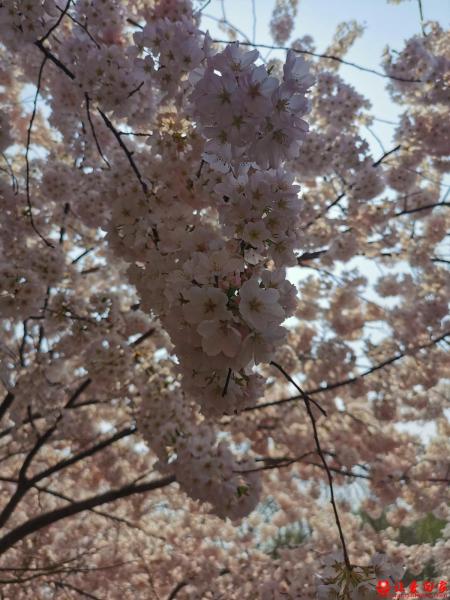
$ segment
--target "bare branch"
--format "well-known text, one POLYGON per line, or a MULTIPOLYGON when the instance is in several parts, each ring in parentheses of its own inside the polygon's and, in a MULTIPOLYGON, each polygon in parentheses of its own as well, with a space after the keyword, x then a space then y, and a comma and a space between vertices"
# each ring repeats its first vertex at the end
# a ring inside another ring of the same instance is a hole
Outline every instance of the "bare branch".
POLYGON ((68 467, 94 455, 118 441, 136 433, 137 428, 133 426, 118 432, 112 436, 85 450, 66 459, 61 461, 30 478, 28 482, 30 486, 68 467))
MULTIPOLYGON (((389 358, 388 358, 367 370, 362 372, 355 376, 349 377, 340 381, 326 384, 326 385, 317 387, 310 390, 306 390, 304 393, 310 396, 325 392, 345 386, 350 385, 371 374, 401 359, 406 356, 406 352, 402 352, 389 358)), ((243 412, 247 412, 279 405, 286 403, 295 401, 303 397, 299 395, 287 398, 264 403, 243 409, 243 412)), ((446 332, 428 343, 416 347, 413 351, 416 352, 430 347, 450 336, 450 332, 446 332)), ((411 355, 412 351, 409 350, 408 354, 411 355)))
POLYGON ((377 161, 372 164, 372 166, 376 168, 378 166, 390 155, 396 152, 401 148, 401 144, 398 145, 392 149, 384 153, 377 161))
POLYGON ((113 134, 126 156, 130 165, 136 176, 140 184, 145 195, 149 194, 148 193, 148 187, 146 183, 143 179, 141 174, 133 158, 132 154, 123 141, 120 134, 106 115, 100 108, 96 108, 102 117, 105 123, 108 128, 113 134))
POLYGON ((62 10, 60 15, 56 22, 55 23, 48 31, 44 36, 39 39, 37 43, 38 43, 42 44, 57 28, 66 14, 70 6, 72 0, 68 0, 66 5, 64 9, 62 10))
MULTIPOLYGON (((263 48, 273 50, 282 50, 287 51, 291 50, 298 54, 310 55, 319 58, 332 60, 348 66, 350 66, 362 71, 374 74, 380 77, 386 78, 409 83, 422 83, 421 80, 403 78, 394 76, 366 67, 357 64, 343 59, 337 56, 317 53, 312 51, 304 50, 282 46, 277 46, 265 44, 255 43, 248 41, 239 41, 239 44, 245 46, 252 46, 256 48, 263 48)), ((214 39, 213 42, 228 44, 231 42, 226 40, 214 39)))
POLYGON ((272 365, 280 371, 290 383, 292 383, 296 389, 300 392, 300 396, 306 403, 306 399, 307 400, 315 405, 320 411, 324 416, 328 416, 326 412, 317 402, 312 399, 307 397, 309 395, 303 391, 298 385, 292 377, 286 372, 282 366, 272 360, 270 363, 272 365))
POLYGON ((174 600, 176 597, 179 591, 188 585, 188 582, 184 581, 182 581, 178 583, 171 592, 168 597, 167 600, 174 600))
POLYGON ((232 372, 232 370, 230 367, 228 370, 226 379, 224 387, 222 393, 222 397, 224 397, 226 395, 228 388, 232 372))
POLYGON ((0 539, 0 554, 4 553, 18 542, 32 534, 61 520, 80 513, 95 507, 137 494, 144 493, 166 487, 175 482, 175 476, 171 475, 149 482, 136 485, 126 485, 118 489, 111 490, 48 512, 29 520, 10 531, 0 539))
POLYGON ((35 44, 41 51, 45 56, 48 59, 56 65, 60 69, 70 78, 75 81, 75 75, 55 56, 53 54, 49 49, 44 46, 42 42, 36 40, 35 44))
POLYGON ((40 239, 49 247, 54 248, 54 245, 45 238, 36 227, 33 215, 33 209, 31 201, 30 188, 30 173, 29 154, 31 142, 32 129, 37 110, 37 105, 42 79, 43 70, 48 58, 45 56, 41 64, 38 74, 38 78, 36 86, 36 91, 33 104, 33 109, 27 132, 27 136, 25 157, 26 167, 26 195, 30 222, 33 229, 40 239))
POLYGON ((55 581, 53 582, 55 586, 55 587, 64 588, 74 591, 80 595, 86 598, 88 598, 92 600, 101 600, 101 598, 92 594, 87 592, 84 590, 66 582, 59 581, 55 581))
POLYGON ((9 409, 13 402, 15 397, 13 393, 9 392, 7 392, 7 393, 0 405, 0 421, 9 409))
POLYGON ((109 162, 103 153, 97 137, 92 118, 90 110, 90 100, 89 95, 85 92, 86 108, 87 116, 88 120, 94 140, 99 154, 109 169, 112 167, 109 162))
POLYGON ((313 434, 317 450, 327 474, 330 492, 330 501, 332 505, 334 516, 340 539, 344 557, 345 563, 349 571, 351 571, 352 567, 350 562, 342 527, 334 495, 333 479, 321 446, 316 423, 316 419, 311 408, 311 399, 286 372, 281 366, 271 360, 270 364, 274 366, 282 372, 292 384, 296 387, 305 403, 306 408, 313 430, 313 434))
POLYGON ((407 214, 410 214, 418 212, 425 210, 430 210, 437 207, 450 207, 450 202, 437 202, 439 203, 434 203, 416 207, 414 208, 409 209, 405 209, 396 213, 392 216, 397 217, 407 214))
POLYGON ((137 339, 130 343, 130 346, 135 347, 139 345, 149 338, 154 334, 156 330, 155 328, 152 328, 140 335, 137 339))

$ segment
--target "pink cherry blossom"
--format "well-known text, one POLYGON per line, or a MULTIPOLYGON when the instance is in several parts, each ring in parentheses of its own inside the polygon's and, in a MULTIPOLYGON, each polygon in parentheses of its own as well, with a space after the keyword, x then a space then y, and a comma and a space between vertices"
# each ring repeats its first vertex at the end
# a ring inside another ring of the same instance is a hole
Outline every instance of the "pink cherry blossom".
POLYGON ((248 324, 258 330, 263 330, 268 326, 281 321, 284 316, 284 311, 278 303, 279 297, 279 293, 274 289, 269 289, 261 288, 257 278, 253 277, 244 283, 239 291, 239 296, 240 300, 239 307, 239 311, 248 324))

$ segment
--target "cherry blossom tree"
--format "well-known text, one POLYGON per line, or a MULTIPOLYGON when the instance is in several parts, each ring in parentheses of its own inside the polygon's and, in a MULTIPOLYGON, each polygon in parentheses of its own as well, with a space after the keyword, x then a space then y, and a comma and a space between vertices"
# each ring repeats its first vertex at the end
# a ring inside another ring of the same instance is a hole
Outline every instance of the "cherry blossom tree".
POLYGON ((417 33, 396 52, 387 49, 378 71, 345 60, 346 53, 363 31, 357 22, 342 23, 324 54, 316 51, 312 37, 293 40, 294 20, 302 11, 296 0, 276 0, 270 25, 273 45, 256 43, 222 15, 223 40, 210 36, 203 15, 209 3, 180 0, 0 0, 1 289, 0 506, 0 594, 1 598, 216 599, 376 599, 380 580, 395 594, 402 576, 421 582, 427 574, 443 586, 450 570, 449 479, 450 277, 449 212, 450 126, 448 121, 450 36, 437 22, 425 22, 421 2, 417 33), (401 115, 390 146, 375 156, 365 135, 374 120, 369 101, 340 76, 342 64, 367 71, 386 86, 401 115), (434 538, 405 538, 406 528, 432 519, 434 538), (260 49, 265 47, 284 57, 265 60, 260 49), (425 424, 432 434, 419 435, 425 424))

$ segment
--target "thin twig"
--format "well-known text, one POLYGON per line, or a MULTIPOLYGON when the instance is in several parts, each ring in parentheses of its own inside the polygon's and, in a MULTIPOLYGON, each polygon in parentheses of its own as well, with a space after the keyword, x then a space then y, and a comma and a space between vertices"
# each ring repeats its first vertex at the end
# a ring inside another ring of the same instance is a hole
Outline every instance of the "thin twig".
MULTIPOLYGON (((38 339, 36 347, 37 352, 41 352, 41 346, 44 338, 45 332, 44 327, 41 322, 39 329, 38 339)), ((48 305, 50 297, 51 292, 51 288, 49 285, 47 288, 43 306, 42 311, 43 321, 45 318, 45 314, 48 309, 48 305)))
MULTIPOLYGON (((311 396, 336 389, 344 386, 353 384, 363 378, 372 374, 377 371, 382 369, 405 357, 407 352, 401 352, 386 359, 372 367, 358 374, 339 381, 320 386, 304 392, 312 400, 311 396)), ((299 395, 286 398, 272 401, 249 407, 243 409, 243 412, 249 412, 254 410, 258 410, 295 401, 303 397, 299 395)), ((437 337, 425 344, 416 347, 408 351, 408 354, 411 355, 415 352, 431 347, 450 336, 450 330, 437 337)), ((294 381, 294 385, 298 388, 297 384, 294 381)))
POLYGON ((252 42, 255 43, 256 39, 256 26, 257 22, 256 13, 256 5, 255 0, 252 0, 252 42))
MULTIPOLYGON (((247 35, 243 31, 233 24, 225 17, 221 19, 209 14, 204 13, 203 16, 213 20, 223 26, 227 26, 231 29, 236 33, 242 36, 246 41, 246 45, 253 45, 247 35)), ((218 43, 226 43, 226 44, 230 43, 230 40, 220 42, 220 39, 218 43)), ((212 40, 215 41, 217 40, 212 40)))
POLYGON ((51 34, 53 31, 57 29, 68 10, 70 6, 72 0, 68 0, 66 6, 61 12, 60 16, 59 17, 55 23, 48 31, 45 35, 38 40, 38 43, 42 44, 51 34))
POLYGON ((167 600, 174 600, 176 597, 179 591, 188 585, 188 582, 184 581, 182 581, 178 583, 171 592, 168 597, 167 600))
POLYGON ((90 108, 90 99, 88 94, 86 91, 85 95, 86 105, 86 109, 88 120, 94 140, 99 154, 109 169, 111 169, 111 165, 103 153, 99 142, 96 133, 92 119, 90 108))
POLYGON ((24 356, 26 341, 28 335, 28 331, 27 326, 28 321, 26 318, 23 322, 23 331, 22 340, 19 349, 19 353, 20 363, 21 367, 25 367, 25 358, 24 356))
POLYGON ((144 29, 144 26, 140 24, 134 20, 130 18, 127 18, 126 21, 132 25, 142 30, 144 29))
POLYGON ((63 507, 55 509, 32 518, 11 530, 0 539, 0 554, 2 554, 21 540, 36 532, 53 524, 61 520, 91 509, 132 495, 145 493, 154 490, 164 488, 176 481, 175 476, 170 475, 160 479, 136 485, 133 484, 110 490, 75 502, 63 507))
POLYGON ((439 203, 434 203, 403 210, 398 212, 393 215, 394 217, 398 217, 406 214, 410 214, 418 212, 425 210, 430 210, 437 207, 450 207, 450 202, 437 202, 439 203))
POLYGON ((420 22, 422 34, 425 38, 426 36, 426 34, 424 26, 424 15, 423 11, 422 0, 416 0, 418 1, 418 5, 420 18, 420 22))
POLYGON ((203 10, 210 4, 212 0, 206 0, 206 2, 195 12, 193 16, 196 16, 202 13, 203 10))
MULTIPOLYGON (((254 43, 247 41, 239 41, 239 45, 249 46, 253 46, 256 48, 262 48, 274 50, 282 50, 287 51, 291 50, 298 54, 303 54, 325 59, 333 60, 345 65, 350 66, 362 71, 371 73, 381 77, 395 80, 410 83, 422 83, 422 80, 408 79, 394 76, 366 67, 345 60, 337 56, 325 54, 322 54, 306 50, 287 47, 288 46, 275 46, 266 44, 254 43)), ((231 42, 226 40, 214 39, 213 43, 221 43, 228 44, 231 42)))
POLYGON ((307 401, 313 403, 320 411, 324 416, 328 416, 326 412, 316 401, 309 397, 307 393, 303 391, 300 387, 295 381, 285 370, 282 366, 275 362, 271 360, 270 364, 279 370, 289 382, 293 384, 295 388, 299 391, 301 397, 305 402, 307 401))
POLYGON ((149 137, 153 135, 152 133, 138 132, 127 132, 118 130, 119 135, 122 136, 122 135, 127 136, 145 137, 149 137))
POLYGON ((224 397, 226 395, 228 388, 232 372, 232 369, 230 368, 229 367, 228 371, 224 388, 222 392, 222 397, 224 397))
POLYGON ((382 152, 386 152, 386 150, 381 140, 377 134, 367 125, 365 127, 374 138, 376 140, 380 147, 382 152))
POLYGON ((54 248, 54 245, 45 238, 36 227, 33 216, 33 209, 31 201, 30 188, 30 173, 29 154, 31 142, 32 129, 37 110, 37 105, 42 79, 43 70, 48 58, 45 56, 40 66, 33 105, 33 109, 27 132, 27 138, 25 155, 26 171, 26 195, 29 215, 31 226, 40 239, 49 247, 54 248))
POLYGON ((377 167, 390 155, 396 152, 401 148, 401 144, 398 145, 392 149, 384 153, 377 161, 372 164, 372 167, 376 168, 377 167))
POLYGON ((88 254, 94 250, 96 248, 92 247, 91 247, 82 252, 81 254, 74 259, 73 259, 71 264, 75 264, 78 262, 88 254))
MULTIPOLYGON (((69 13, 67 13, 67 16, 76 24, 85 31, 85 32, 98 49, 102 49, 100 45, 91 34, 86 26, 69 13)), ((61 10, 63 10, 58 7, 56 8, 61 11, 61 10)))
POLYGON ((19 186, 17 178, 14 173, 12 166, 4 152, 1 152, 1 155, 5 162, 7 166, 7 171, 11 178, 12 183, 12 187, 15 195, 17 195, 19 191, 19 186))
POLYGON ((321 447, 316 424, 316 419, 311 408, 311 400, 281 366, 273 361, 271 361, 271 365, 275 366, 299 391, 305 404, 306 408, 313 430, 313 434, 317 450, 327 474, 330 492, 330 500, 333 509, 336 525, 338 530, 346 566, 349 571, 352 569, 340 520, 334 495, 333 478, 321 447))
POLYGON ((155 333, 156 329, 153 327, 142 334, 135 340, 129 344, 132 347, 136 347, 141 344, 155 333))
POLYGON ((138 86, 129 93, 127 97, 129 98, 131 97, 141 89, 145 82, 143 80, 138 86))
POLYGON ((73 585, 66 582, 59 581, 55 581, 53 582, 55 586, 55 587, 66 588, 72 591, 74 591, 80 595, 91 600, 101 600, 99 596, 96 596, 81 589, 73 585))
POLYGON ((96 108, 102 117, 105 123, 108 128, 113 134, 126 156, 130 165, 136 176, 140 184, 145 195, 149 194, 148 193, 148 187, 146 183, 143 179, 141 174, 133 158, 132 154, 123 141, 120 134, 106 115, 100 108, 96 108))
POLYGON ((70 205, 67 201, 64 205, 63 212, 63 217, 61 227, 60 229, 59 244, 62 244, 64 240, 64 236, 66 231, 65 224, 67 215, 70 209, 70 205))

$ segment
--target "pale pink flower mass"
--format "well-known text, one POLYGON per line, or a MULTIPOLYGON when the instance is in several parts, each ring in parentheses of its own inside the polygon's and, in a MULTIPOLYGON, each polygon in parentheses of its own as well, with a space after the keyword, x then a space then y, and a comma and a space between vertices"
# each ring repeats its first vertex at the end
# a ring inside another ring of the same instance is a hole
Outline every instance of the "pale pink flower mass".
POLYGON ((408 592, 447 594, 450 568, 449 445, 450 318, 449 101, 450 33, 430 16, 441 13, 439 3, 378 2, 367 18, 397 24, 375 33, 393 47, 367 62, 355 42, 365 31, 356 20, 340 23, 322 54, 304 27, 313 14, 324 33, 335 13, 295 0, 270 0, 271 22, 262 23, 266 2, 180 0, 0 0, 0 596, 6 600, 101 598, 112 600, 374 600, 387 592, 398 600, 408 592), (371 84, 376 92, 373 108, 366 95, 371 84))

